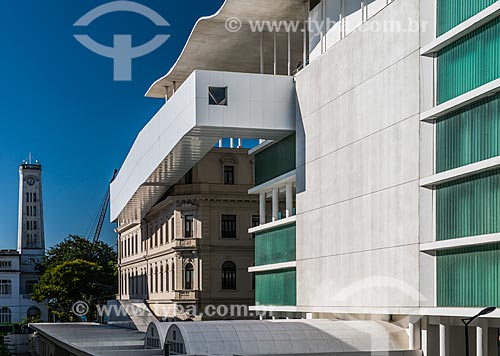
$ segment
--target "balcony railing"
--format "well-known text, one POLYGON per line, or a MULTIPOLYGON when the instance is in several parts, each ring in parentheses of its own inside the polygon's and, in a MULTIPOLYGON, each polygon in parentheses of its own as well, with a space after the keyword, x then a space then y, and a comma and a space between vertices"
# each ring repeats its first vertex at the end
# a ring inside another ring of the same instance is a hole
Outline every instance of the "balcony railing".
POLYGON ((199 297, 199 291, 189 290, 182 290, 180 291, 175 291, 175 299, 180 300, 191 300, 198 299, 199 297))
POLYGON ((172 248, 175 249, 190 249, 197 248, 199 245, 198 241, 199 239, 194 238, 191 238, 187 239, 177 239, 173 241, 174 244, 172 248))

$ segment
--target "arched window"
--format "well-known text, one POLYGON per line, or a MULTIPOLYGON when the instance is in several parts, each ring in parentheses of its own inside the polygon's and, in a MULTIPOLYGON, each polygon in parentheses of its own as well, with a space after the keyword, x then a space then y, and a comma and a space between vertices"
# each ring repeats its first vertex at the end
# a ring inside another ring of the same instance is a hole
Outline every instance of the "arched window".
POLYGON ((27 317, 30 318, 40 318, 41 314, 40 308, 33 306, 29 308, 28 307, 27 313, 27 317))
POLYGON ((189 290, 193 289, 193 273, 194 269, 192 264, 190 263, 188 263, 184 268, 184 289, 189 290))
POLYGON ((1 308, 0 309, 0 323, 11 323, 12 321, 11 310, 7 307, 3 307, 1 308))
POLYGON ((222 289, 225 290, 235 290, 236 288, 236 265, 231 261, 227 261, 223 263, 221 271, 222 273, 222 289))

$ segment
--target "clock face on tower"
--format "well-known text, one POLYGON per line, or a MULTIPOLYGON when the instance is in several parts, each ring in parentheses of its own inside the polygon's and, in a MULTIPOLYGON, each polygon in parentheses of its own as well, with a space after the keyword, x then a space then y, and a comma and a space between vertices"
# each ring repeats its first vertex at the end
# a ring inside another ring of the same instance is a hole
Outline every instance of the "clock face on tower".
POLYGON ((35 183, 35 178, 33 177, 28 177, 27 180, 27 184, 31 186, 33 186, 35 183))

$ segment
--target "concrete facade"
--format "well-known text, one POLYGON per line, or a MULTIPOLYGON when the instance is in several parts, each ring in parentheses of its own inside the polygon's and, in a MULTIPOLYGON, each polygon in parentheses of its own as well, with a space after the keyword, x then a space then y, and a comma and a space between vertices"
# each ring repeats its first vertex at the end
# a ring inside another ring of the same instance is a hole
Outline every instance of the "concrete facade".
MULTIPOLYGON (((375 307, 415 307, 419 305, 419 279, 415 269, 419 262, 419 226, 418 222, 419 194, 419 33, 372 33, 353 32, 298 74, 296 87, 301 116, 297 124, 297 145, 304 148, 305 161, 297 163, 298 185, 303 184, 297 195, 298 214, 297 219, 297 305, 310 308, 366 306, 375 307)), ((409 17, 419 19, 419 5, 417 1, 396 1, 367 21, 406 21, 409 17)))

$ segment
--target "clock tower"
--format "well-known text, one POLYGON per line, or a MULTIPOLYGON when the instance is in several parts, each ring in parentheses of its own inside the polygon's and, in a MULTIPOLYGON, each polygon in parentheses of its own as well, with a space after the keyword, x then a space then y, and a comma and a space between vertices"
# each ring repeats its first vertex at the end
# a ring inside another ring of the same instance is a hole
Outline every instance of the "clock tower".
POLYGON ((42 167, 37 160, 34 164, 23 162, 19 168, 19 202, 18 225, 18 251, 21 256, 21 270, 25 272, 35 272, 34 268, 36 263, 40 262, 45 253, 44 229, 42 191, 42 167))

